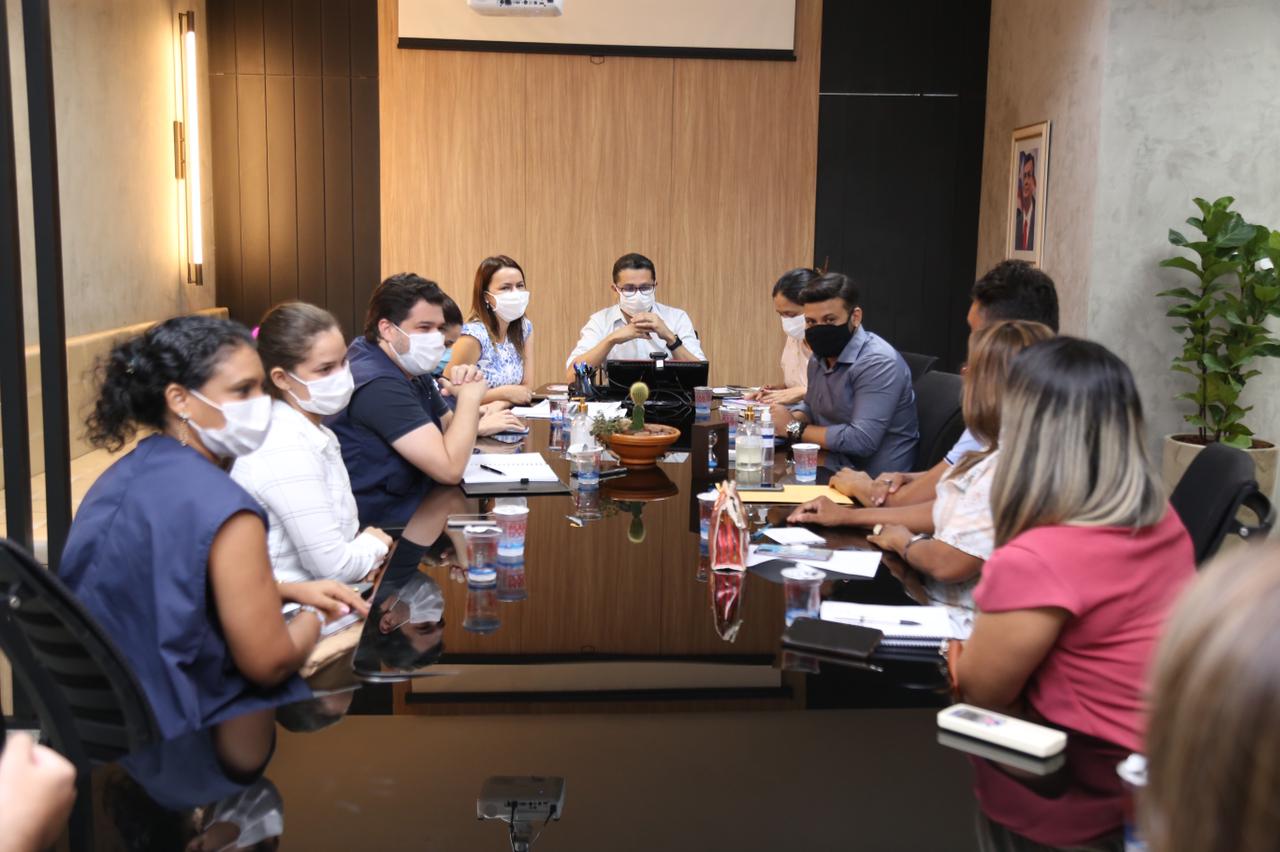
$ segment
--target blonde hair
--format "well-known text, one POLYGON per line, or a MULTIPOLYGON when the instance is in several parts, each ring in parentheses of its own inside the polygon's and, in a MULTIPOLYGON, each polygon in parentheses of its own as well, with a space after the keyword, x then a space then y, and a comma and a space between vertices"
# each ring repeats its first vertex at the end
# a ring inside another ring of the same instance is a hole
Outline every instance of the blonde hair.
POLYGON ((1010 364, 1014 356, 1031 345, 1053 337, 1053 331, 1043 323, 1021 320, 993 322, 970 335, 968 368, 965 373, 962 396, 962 409, 965 426, 985 448, 966 453, 946 476, 960 476, 997 450, 1001 418, 1001 406, 1010 364))
POLYGON ((1001 452, 992 486, 991 504, 995 525, 995 544, 999 547, 1030 528, 1049 525, 1145 527, 1158 523, 1166 510, 1166 498, 1146 448, 1141 406, 1131 372, 1121 360, 1100 344, 1069 337, 1059 337, 1030 346, 1013 360, 1002 407, 1000 437, 1001 452))
POLYGON ((1153 680, 1153 705, 1147 732, 1148 784, 1139 804, 1145 834, 1154 852, 1258 852, 1275 849, 1280 832, 1280 546, 1240 548, 1214 561, 1191 586, 1174 611, 1157 652, 1153 680))

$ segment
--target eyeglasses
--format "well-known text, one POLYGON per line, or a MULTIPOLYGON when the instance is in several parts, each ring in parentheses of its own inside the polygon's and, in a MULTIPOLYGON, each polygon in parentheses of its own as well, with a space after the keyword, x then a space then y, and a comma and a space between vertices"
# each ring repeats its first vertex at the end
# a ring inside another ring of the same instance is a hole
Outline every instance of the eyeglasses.
POLYGON ((616 288, 625 296, 633 296, 637 294, 648 295, 653 293, 655 289, 655 285, 651 284, 637 286, 629 285, 616 288))

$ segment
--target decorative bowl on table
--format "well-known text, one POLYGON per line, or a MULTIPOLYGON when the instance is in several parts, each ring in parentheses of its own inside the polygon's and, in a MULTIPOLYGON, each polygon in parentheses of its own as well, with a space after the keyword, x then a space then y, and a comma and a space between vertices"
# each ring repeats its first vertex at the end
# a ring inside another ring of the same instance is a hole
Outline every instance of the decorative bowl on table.
POLYGON ((656 462, 680 436, 680 430, 671 426, 660 424, 645 424, 640 431, 615 432, 606 436, 609 447, 618 458, 621 464, 629 468, 641 468, 654 466, 656 462))

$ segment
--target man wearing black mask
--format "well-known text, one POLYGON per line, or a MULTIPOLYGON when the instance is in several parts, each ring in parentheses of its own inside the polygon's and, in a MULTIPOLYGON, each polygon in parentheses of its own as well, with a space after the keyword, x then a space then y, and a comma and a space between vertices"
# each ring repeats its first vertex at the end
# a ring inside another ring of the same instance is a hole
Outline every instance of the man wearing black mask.
POLYGON ((826 467, 836 470, 846 465, 865 471, 873 478, 883 471, 909 470, 913 467, 919 438, 915 401, 909 368, 899 353, 886 341, 863 327, 857 288, 845 274, 830 272, 808 283, 799 295, 806 319, 806 340, 813 353, 808 366, 808 387, 804 401, 794 409, 773 406, 774 424, 786 424, 786 434, 792 441, 816 443, 827 451, 826 467))

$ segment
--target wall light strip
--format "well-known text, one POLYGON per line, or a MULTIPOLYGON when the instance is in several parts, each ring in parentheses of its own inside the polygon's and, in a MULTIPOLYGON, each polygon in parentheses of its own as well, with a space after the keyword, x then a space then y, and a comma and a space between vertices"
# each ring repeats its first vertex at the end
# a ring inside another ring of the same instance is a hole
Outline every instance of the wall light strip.
POLYGON ((185 146, 183 161, 187 193, 188 281, 198 284, 204 283, 202 273, 204 240, 203 235, 202 196, 198 82, 198 62, 194 11, 179 12, 179 30, 182 41, 182 75, 184 123, 182 135, 185 146))

